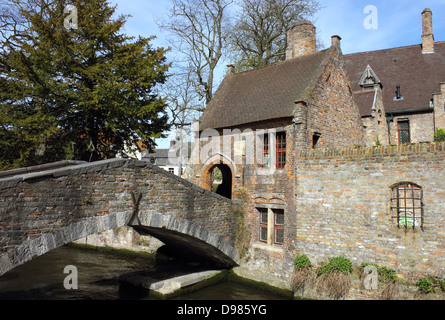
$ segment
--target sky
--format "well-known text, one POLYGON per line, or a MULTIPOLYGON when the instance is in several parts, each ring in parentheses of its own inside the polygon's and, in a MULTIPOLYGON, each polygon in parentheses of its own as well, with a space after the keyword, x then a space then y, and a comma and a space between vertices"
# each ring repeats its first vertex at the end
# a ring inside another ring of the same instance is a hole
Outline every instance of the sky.
MULTIPOLYGON (((317 29, 317 36, 326 49, 331 45, 331 35, 338 35, 342 38, 341 45, 344 54, 377 50, 418 44, 422 43, 422 22, 421 13, 426 8, 430 8, 433 13, 433 30, 436 41, 445 41, 445 0, 318 0, 322 7, 312 20, 317 29)), ((167 36, 158 27, 155 21, 165 17, 171 5, 171 0, 110 0, 110 4, 117 4, 117 14, 130 14, 124 29, 125 34, 132 36, 156 36, 157 38, 152 42, 155 47, 169 47, 167 36)), ((159 147, 166 147, 169 141, 161 141, 159 147)), ((224 73, 222 72, 216 80, 220 82, 224 73)), ((230 61, 225 61, 222 65, 230 64, 230 61)))
MULTIPOLYGON (((426 8, 430 8, 433 12, 433 27, 436 41, 445 41, 445 0, 319 0, 322 8, 316 15, 314 21, 318 35, 325 46, 329 46, 332 34, 342 36, 342 49, 345 54, 350 53, 376 50, 421 43, 422 24, 421 19, 421 12, 426 8), (364 13, 366 6, 373 6, 377 11, 377 29, 365 28, 364 21, 372 12, 364 13)), ((118 4, 118 13, 131 14, 124 31, 130 35, 157 36, 156 45, 168 47, 166 37, 156 25, 156 19, 163 19, 171 5, 171 0, 109 0, 113 4, 118 4)))

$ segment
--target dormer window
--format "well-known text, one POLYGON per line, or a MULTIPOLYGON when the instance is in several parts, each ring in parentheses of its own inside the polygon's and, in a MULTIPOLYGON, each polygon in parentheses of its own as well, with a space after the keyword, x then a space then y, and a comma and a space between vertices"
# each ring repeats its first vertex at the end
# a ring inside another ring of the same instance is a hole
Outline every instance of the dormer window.
POLYGON ((377 84, 381 84, 380 80, 375 73, 372 68, 368 65, 365 70, 359 82, 359 85, 364 88, 367 89, 372 88, 377 84))

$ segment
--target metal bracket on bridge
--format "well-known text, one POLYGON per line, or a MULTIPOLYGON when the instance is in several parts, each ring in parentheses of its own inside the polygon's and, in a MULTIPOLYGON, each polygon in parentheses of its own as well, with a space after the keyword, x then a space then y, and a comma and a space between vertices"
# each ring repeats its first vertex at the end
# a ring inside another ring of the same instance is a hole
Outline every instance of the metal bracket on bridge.
POLYGON ((135 192, 131 192, 131 197, 134 205, 132 214, 130 218, 127 223, 128 226, 133 220, 135 216, 140 227, 141 223, 141 222, 138 216, 140 202, 142 198, 142 193, 140 193, 137 199, 134 193, 135 192))

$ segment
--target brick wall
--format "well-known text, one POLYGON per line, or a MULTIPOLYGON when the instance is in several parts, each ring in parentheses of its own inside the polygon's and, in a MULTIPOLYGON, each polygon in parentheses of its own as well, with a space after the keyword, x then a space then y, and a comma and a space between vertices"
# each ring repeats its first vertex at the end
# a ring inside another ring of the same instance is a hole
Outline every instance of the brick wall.
POLYGON ((410 135, 411 143, 416 143, 423 142, 434 141, 434 129, 435 125, 434 120, 434 115, 431 111, 426 113, 408 114, 400 116, 395 116, 393 121, 390 123, 391 129, 391 144, 399 144, 399 139, 398 122, 408 120, 410 127, 410 135))
POLYGON ((323 72, 314 89, 309 96, 311 97, 305 104, 299 103, 297 105, 295 122, 303 132, 297 133, 301 137, 297 142, 297 148, 313 148, 313 136, 317 134, 321 134, 318 142, 316 148, 323 148, 344 147, 354 145, 365 145, 365 133, 357 104, 353 98, 351 89, 345 69, 341 52, 340 47, 331 47, 330 52, 331 56, 324 67, 323 72))
POLYGON ((377 145, 377 141, 382 145, 389 145, 388 128, 386 114, 383 101, 382 92, 380 85, 375 85, 374 89, 375 93, 374 102, 373 108, 371 112, 371 116, 365 117, 362 118, 363 123, 366 128, 365 132, 366 136, 366 141, 369 146, 373 146, 377 145))
POLYGON ((288 32, 287 43, 286 55, 286 59, 291 59, 310 54, 316 53, 316 29, 312 23, 308 21, 301 21, 293 26, 288 32))
MULTIPOLYGON (((445 143, 411 144, 413 145, 307 150, 299 150, 290 155, 290 171, 278 172, 273 176, 252 180, 248 209, 249 223, 252 236, 251 247, 238 272, 246 277, 271 283, 275 282, 281 287, 289 289, 294 257, 298 254, 306 254, 315 266, 337 256, 343 256, 350 259, 356 268, 363 262, 374 263, 394 269, 401 277, 409 281, 401 287, 400 298, 412 299, 417 289, 414 284, 423 275, 433 275, 443 277, 445 273, 445 183, 445 143), (390 208, 391 185, 404 181, 412 182, 422 186, 424 193, 424 229, 399 229, 390 208), (259 216, 255 206, 263 202, 272 205, 285 203, 285 242, 283 246, 270 246, 258 241, 259 216), (296 176, 292 177, 291 173, 294 168, 296 176)), ((381 299, 381 291, 376 292, 363 289, 360 280, 355 279, 347 299, 381 299)), ((321 296, 314 295, 315 300, 321 296)))
POLYGON ((436 129, 445 129, 445 82, 444 82, 440 84, 440 93, 435 94, 433 95, 434 99, 434 107, 435 125, 436 129))
POLYGON ((425 9, 422 13, 422 31, 423 29, 422 37, 422 49, 423 53, 429 53, 434 52, 434 39, 433 30, 432 11, 429 9, 425 9))
POLYGON ((136 195, 143 194, 139 207, 139 215, 144 225, 153 226, 158 219, 161 228, 185 228, 192 237, 196 231, 196 238, 207 236, 212 242, 220 239, 225 243, 235 243, 237 217, 233 214, 231 201, 195 186, 188 182, 151 165, 147 162, 114 159, 106 161, 12 177, 0 181, 0 261, 0 274, 10 267, 6 264, 18 265, 62 245, 102 231, 125 226, 133 212, 134 205, 131 195, 132 191, 136 195), (171 218, 162 220, 162 214, 171 218), (1 255, 6 253, 8 257, 1 255))
POLYGON ((326 261, 332 257, 342 255, 350 259, 356 264, 363 262, 378 263, 395 269, 400 273, 415 277, 421 274, 430 274, 443 276, 445 272, 445 201, 445 143, 429 144, 405 145, 397 147, 359 148, 351 148, 332 150, 302 151, 297 156, 297 222, 296 253, 305 253, 315 262, 326 261), (424 193, 424 230, 398 228, 392 216, 390 208, 390 186, 401 181, 409 181, 422 186, 424 193))
MULTIPOLYGON (((323 71, 306 100, 296 103, 293 119, 273 120, 249 124, 239 128, 239 132, 273 129, 277 132, 286 132, 286 167, 281 169, 262 168, 258 161, 252 164, 246 162, 245 153, 239 162, 235 160, 234 145, 229 143, 229 150, 224 150, 222 138, 214 138, 215 144, 220 146, 210 151, 205 147, 210 141, 202 139, 195 144, 197 152, 195 159, 201 158, 194 166, 193 178, 194 183, 209 190, 209 172, 216 163, 222 163, 231 169, 233 178, 233 197, 237 198, 239 194, 245 194, 247 215, 246 220, 250 232, 251 248, 243 263, 247 268, 255 269, 262 268, 270 273, 286 278, 292 269, 292 261, 297 250, 296 238, 298 238, 297 219, 296 177, 298 166, 295 160, 296 150, 312 148, 314 134, 322 134, 316 148, 324 148, 338 146, 363 145, 365 141, 363 126, 357 105, 354 101, 343 62, 340 48, 337 44, 330 48, 330 55, 320 67, 323 71), (259 238, 259 208, 276 209, 284 209, 284 244, 280 245, 261 242, 259 238)), ((262 151, 262 145, 256 145, 255 150, 262 151)), ((252 146, 246 142, 246 147, 252 146)), ((223 135, 222 131, 217 134, 223 135)))

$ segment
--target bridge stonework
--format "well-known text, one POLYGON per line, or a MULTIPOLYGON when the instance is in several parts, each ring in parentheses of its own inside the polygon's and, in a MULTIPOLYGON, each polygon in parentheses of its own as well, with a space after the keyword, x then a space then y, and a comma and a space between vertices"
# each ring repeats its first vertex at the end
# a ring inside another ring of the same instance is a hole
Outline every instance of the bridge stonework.
POLYGON ((75 164, 71 166, 37 172, 32 172, 0 179, 0 275, 26 262, 63 245, 94 234, 128 225, 134 227, 137 231, 155 236, 164 243, 173 245, 186 252, 197 253, 226 267, 233 267, 238 263, 239 256, 235 246, 237 227, 232 201, 203 189, 146 162, 126 159, 114 159, 92 163, 75 164))

